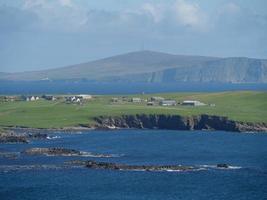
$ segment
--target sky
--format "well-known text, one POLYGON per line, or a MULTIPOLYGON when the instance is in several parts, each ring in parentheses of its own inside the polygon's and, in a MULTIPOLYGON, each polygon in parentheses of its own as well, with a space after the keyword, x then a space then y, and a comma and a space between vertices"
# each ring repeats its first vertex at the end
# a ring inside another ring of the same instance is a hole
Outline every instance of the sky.
POLYGON ((59 67, 86 62, 106 57, 129 52, 143 50, 159 51, 173 54, 215 56, 222 57, 240 57, 267 58, 267 0, 261 0, 130 0, 0 0, 0 72, 15 72, 40 70, 59 67))

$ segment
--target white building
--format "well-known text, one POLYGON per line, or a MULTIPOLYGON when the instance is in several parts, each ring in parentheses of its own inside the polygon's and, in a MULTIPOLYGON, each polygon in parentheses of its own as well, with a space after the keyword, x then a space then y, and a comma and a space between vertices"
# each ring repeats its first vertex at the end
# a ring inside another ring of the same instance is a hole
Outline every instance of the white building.
POLYGON ((159 102, 165 100, 163 97, 159 97, 155 96, 157 97, 151 97, 151 101, 155 101, 159 102))
POLYGON ((141 98, 135 98, 137 97, 133 98, 130 100, 134 103, 140 103, 141 102, 141 98))
POLYGON ((39 97, 37 96, 29 96, 31 97, 26 97, 26 101, 34 101, 39 100, 39 97))
POLYGON ((85 94, 81 94, 76 97, 81 98, 85 100, 89 100, 92 99, 92 95, 85 94))

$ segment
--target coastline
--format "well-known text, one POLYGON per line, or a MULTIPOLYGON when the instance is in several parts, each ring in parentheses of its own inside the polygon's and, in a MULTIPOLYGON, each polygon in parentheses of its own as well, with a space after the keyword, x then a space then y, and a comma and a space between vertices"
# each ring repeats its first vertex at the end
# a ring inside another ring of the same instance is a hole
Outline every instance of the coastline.
POLYGON ((98 130, 103 130, 107 131, 117 129, 145 129, 172 130, 185 130, 192 131, 196 130, 215 131, 226 131, 244 133, 254 133, 267 132, 267 123, 263 122, 259 123, 251 122, 243 122, 231 120, 226 117, 219 116, 213 115, 183 116, 177 115, 167 115, 163 114, 159 115, 154 115, 138 114, 136 115, 108 116, 103 116, 95 117, 94 120, 95 123, 92 125, 81 124, 77 126, 66 127, 58 128, 37 128, 21 126, 2 126, 3 132, 35 132, 58 131, 68 133, 73 133, 85 131, 98 130))

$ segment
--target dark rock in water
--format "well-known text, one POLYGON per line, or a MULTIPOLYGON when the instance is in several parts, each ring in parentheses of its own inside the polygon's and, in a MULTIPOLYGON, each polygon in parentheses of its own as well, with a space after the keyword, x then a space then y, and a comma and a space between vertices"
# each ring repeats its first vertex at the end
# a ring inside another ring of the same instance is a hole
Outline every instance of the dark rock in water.
POLYGON ((46 139, 48 136, 48 134, 44 133, 27 133, 26 136, 30 139, 46 139))
POLYGON ((47 138, 47 134, 43 133, 19 133, 11 131, 0 132, 0 143, 28 143, 28 140, 35 139, 45 139, 47 138))
POLYGON ((22 135, 18 135, 12 132, 7 132, 9 133, 1 133, 0 136, 0 143, 28 143, 27 137, 22 135))
POLYGON ((72 149, 69 149, 57 147, 52 147, 54 148, 32 148, 28 149, 23 152, 22 153, 30 155, 39 155, 56 156, 75 156, 92 157, 98 157, 105 158, 112 157, 112 155, 100 154, 94 154, 89 152, 85 152, 72 149))
POLYGON ((98 169, 117 170, 137 171, 189 171, 198 169, 198 168, 190 166, 172 165, 130 165, 113 163, 105 162, 98 162, 90 160, 91 161, 72 161, 71 165, 72 164, 84 165, 85 167, 93 169, 98 169))
POLYGON ((0 152, 0 157, 10 159, 17 159, 19 155, 19 153, 15 152, 0 152))
POLYGON ((229 165, 227 164, 223 163, 221 164, 217 164, 217 167, 220 168, 229 168, 229 165))
POLYGON ((81 155, 83 154, 79 151, 71 149, 59 148, 32 148, 25 150, 23 153, 30 155, 47 155, 64 156, 74 156, 81 155))

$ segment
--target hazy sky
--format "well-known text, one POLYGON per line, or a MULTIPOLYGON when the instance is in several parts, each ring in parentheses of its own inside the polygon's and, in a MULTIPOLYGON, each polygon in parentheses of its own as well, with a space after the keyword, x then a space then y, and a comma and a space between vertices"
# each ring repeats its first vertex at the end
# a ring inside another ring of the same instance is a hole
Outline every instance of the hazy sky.
POLYGON ((178 54, 221 56, 241 56, 261 58, 267 58, 267 0, 262 0, 0 0, 0 72, 9 72, 45 69, 80 63, 104 57, 132 51, 137 51, 142 49, 166 52, 178 54))

